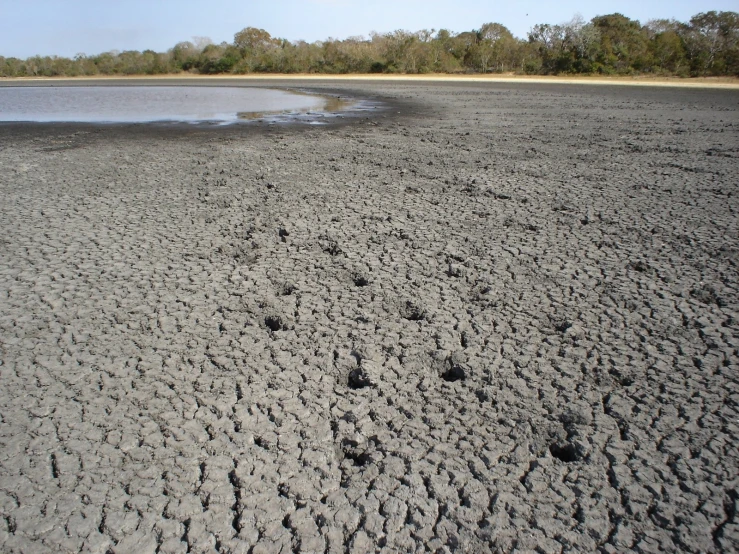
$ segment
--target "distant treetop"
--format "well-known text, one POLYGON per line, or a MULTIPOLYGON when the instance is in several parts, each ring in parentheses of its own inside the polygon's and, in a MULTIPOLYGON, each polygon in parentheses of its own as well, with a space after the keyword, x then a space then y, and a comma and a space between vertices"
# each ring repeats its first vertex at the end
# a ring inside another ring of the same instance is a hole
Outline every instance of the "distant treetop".
POLYGON ((689 76, 739 76, 739 13, 710 11, 695 15, 687 22, 665 19, 648 21, 644 25, 619 13, 598 16, 587 22, 579 15, 562 24, 541 23, 533 26, 525 39, 516 38, 504 25, 495 22, 485 23, 478 29, 457 33, 444 29, 412 32, 401 30, 383 34, 372 33, 368 38, 329 39, 312 43, 274 38, 265 30, 249 26, 236 33, 232 43, 213 44, 207 37, 193 37, 193 42, 180 42, 166 52, 143 51, 109 52, 93 56, 78 54, 73 59, 51 56, 22 59, 0 57, 0 77, 42 76, 147 75, 187 72, 205 74, 228 73, 318 73, 331 74, 354 73, 495 73, 510 72, 528 74, 641 74, 689 76))

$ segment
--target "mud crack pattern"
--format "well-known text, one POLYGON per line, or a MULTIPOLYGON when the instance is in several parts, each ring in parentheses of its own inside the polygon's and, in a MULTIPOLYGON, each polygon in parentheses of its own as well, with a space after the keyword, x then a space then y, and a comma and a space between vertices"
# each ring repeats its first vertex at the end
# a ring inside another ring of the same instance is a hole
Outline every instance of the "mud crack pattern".
POLYGON ((323 129, 280 127, 204 132, 42 127, 0 127, 0 550, 7 552, 185 553, 374 552, 719 552, 739 549, 739 422, 738 203, 739 99, 735 92, 548 86, 366 84, 368 90, 394 102, 394 111, 323 129))

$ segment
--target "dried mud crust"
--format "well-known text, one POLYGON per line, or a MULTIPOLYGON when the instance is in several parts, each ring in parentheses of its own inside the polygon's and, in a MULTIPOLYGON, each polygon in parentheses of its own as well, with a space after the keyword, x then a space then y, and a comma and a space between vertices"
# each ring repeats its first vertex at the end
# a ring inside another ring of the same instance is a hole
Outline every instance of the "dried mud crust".
POLYGON ((494 85, 367 84, 368 91, 424 108, 424 116, 372 117, 331 129, 280 127, 267 131, 166 132, 135 128, 0 127, 0 550, 4 552, 509 552, 719 552, 739 549, 738 229, 739 103, 735 92, 494 85))

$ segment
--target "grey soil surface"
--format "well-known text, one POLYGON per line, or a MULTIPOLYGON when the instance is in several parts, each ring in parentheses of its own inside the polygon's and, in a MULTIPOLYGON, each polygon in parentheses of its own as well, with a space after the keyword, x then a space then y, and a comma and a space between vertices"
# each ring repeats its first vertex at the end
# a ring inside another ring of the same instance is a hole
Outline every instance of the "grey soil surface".
POLYGON ((0 551, 37 553, 520 552, 731 552, 739 547, 739 92, 562 85, 310 82, 311 88, 373 96, 387 101, 390 108, 324 128, 254 124, 227 128, 0 125, 0 551))

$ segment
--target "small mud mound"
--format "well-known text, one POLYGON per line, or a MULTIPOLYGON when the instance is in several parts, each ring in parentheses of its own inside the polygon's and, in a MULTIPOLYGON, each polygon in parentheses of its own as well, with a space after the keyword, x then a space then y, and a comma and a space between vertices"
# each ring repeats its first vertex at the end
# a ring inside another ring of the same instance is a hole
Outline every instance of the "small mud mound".
POLYGON ((344 254, 344 252, 336 240, 330 237, 324 235, 324 236, 319 237, 319 243, 322 250, 326 253, 333 257, 335 257, 344 254))
POLYGON ((697 300, 707 305, 711 305, 714 304, 720 307, 725 307, 726 305, 725 301, 721 298, 713 287, 709 285, 703 285, 690 291, 690 295, 697 300))
POLYGON ((286 330, 288 329, 287 323, 283 319, 280 315, 270 315, 265 317, 264 322, 265 326, 272 332, 276 332, 286 330))
POLYGON ((431 359, 430 363, 430 367, 435 370, 439 378, 448 383, 453 383, 466 380, 470 375, 470 369, 467 363, 467 357, 462 351, 458 351, 451 353, 445 351, 437 350, 429 353, 431 359))
POLYGON ((364 287, 369 286, 370 282, 369 278, 365 275, 360 273, 354 273, 351 277, 354 284, 358 287, 364 287))
POLYGON ((344 459, 350 460, 354 466, 363 467, 367 465, 371 462, 371 455, 368 449, 366 449, 366 445, 361 444, 354 440, 348 439, 343 439, 341 445, 341 450, 344 456, 344 459))
POLYGON ((412 321, 418 321, 426 319, 427 314, 425 309, 418 304, 409 300, 407 300, 400 305, 399 310, 400 315, 405 319, 412 321))
POLYGON ((286 281, 287 282, 278 283, 276 286, 276 294, 279 296, 287 296, 291 295, 298 290, 296 285, 292 282, 286 281))
POLYGON ((354 351, 352 355, 356 357, 358 361, 358 365, 350 371, 347 377, 347 386, 354 390, 377 386, 382 377, 383 369, 381 364, 374 360, 363 357, 363 353, 354 351))
POLYGON ((260 258, 254 247, 245 243, 240 244, 231 244, 223 246, 217 249, 216 252, 228 259, 233 259, 237 264, 249 265, 253 264, 260 258))
POLYGON ((637 260, 629 263, 627 266, 630 269, 642 273, 651 273, 651 267, 645 262, 641 260, 637 260))
POLYGON ((372 381, 368 373, 361 366, 354 369, 349 373, 348 378, 348 387, 355 390, 364 388, 372 386, 372 381))
POLYGON ((440 374, 440 376, 444 381, 449 382, 454 382, 461 381, 465 380, 467 376, 466 372, 463 367, 458 365, 454 365, 447 369, 440 374))

